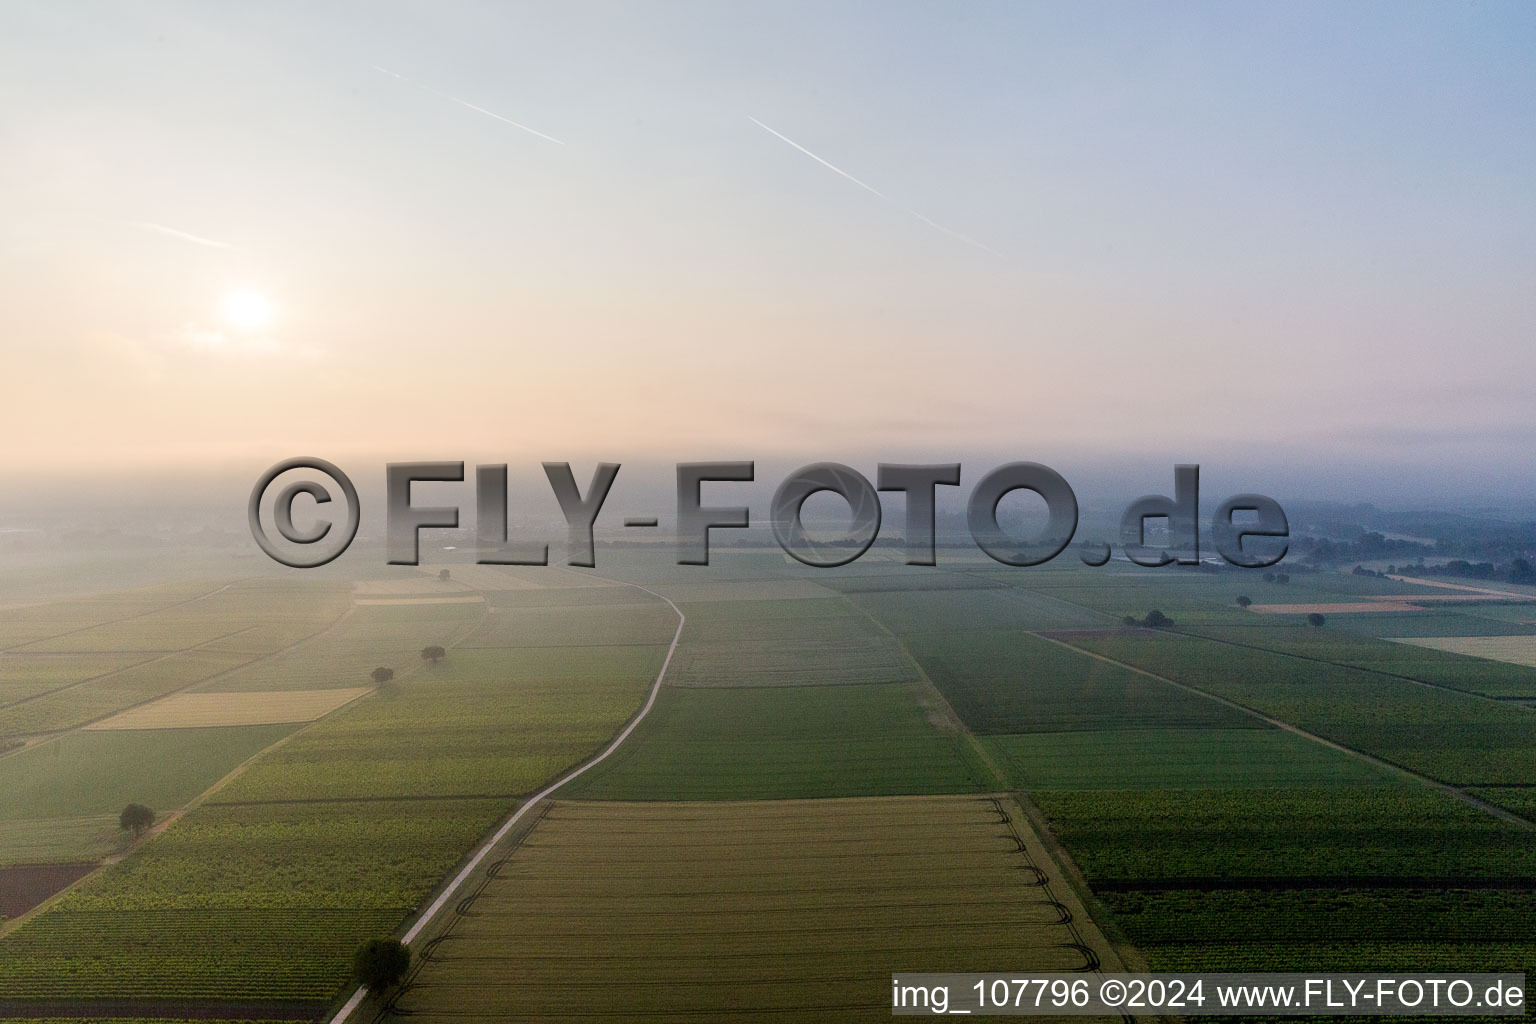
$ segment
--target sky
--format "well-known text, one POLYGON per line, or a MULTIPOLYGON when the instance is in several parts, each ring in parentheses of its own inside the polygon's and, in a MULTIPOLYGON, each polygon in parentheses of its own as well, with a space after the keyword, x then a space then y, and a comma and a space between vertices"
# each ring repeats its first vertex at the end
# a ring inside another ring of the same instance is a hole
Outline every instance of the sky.
POLYGON ((388 459, 804 460, 1032 459, 1065 468, 1205 462, 1250 488, 1359 500, 1424 491, 1447 497, 1536 495, 1536 173, 1536 6, 1526 3, 266 3, 12 3, 0 13, 0 337, 9 384, 0 407, 0 472, 10 477, 256 472, 292 454, 375 468, 388 459))

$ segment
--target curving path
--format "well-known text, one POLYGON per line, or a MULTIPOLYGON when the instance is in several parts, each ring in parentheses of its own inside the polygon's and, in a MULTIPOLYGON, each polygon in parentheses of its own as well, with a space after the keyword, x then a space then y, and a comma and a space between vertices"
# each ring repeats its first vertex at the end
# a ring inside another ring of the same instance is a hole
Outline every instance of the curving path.
MULTIPOLYGON (((622 745, 653 707, 681 636, 686 617, 672 600, 655 591, 637 584, 628 584, 665 602, 678 616, 678 624, 662 664, 643 706, 619 734, 598 754, 536 793, 521 805, 486 842, 477 849, 462 869, 427 908, 423 911, 401 939, 408 946, 448 903, 484 859, 512 830, 527 812, 565 785, 607 758, 622 745)), ((368 989, 360 985, 331 1019, 330 1024, 344 1024, 366 997, 368 989)))

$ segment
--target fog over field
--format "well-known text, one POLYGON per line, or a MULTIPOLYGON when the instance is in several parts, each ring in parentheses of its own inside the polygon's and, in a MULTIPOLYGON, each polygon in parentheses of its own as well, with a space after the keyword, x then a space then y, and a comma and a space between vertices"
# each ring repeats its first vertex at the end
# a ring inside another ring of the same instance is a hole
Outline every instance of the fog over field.
POLYGON ((245 480, 287 455, 318 454, 369 478, 384 460, 464 458, 533 469, 540 460, 1006 461, 1041 460, 1078 479, 1162 481, 1175 461, 1194 461, 1282 499, 1510 504, 1531 493, 1532 403, 1536 207, 1526 172, 1536 157, 1536 88, 1527 68, 1536 17, 1527 5, 1122 5, 1091 13, 1040 4, 970 4, 963 15, 915 4, 583 4, 554 8, 472 3, 445 15, 402 1, 370 8, 163 2, 135 8, 30 2, 10 7, 3 42, 7 159, 0 171, 7 370, 18 386, 0 409, 5 512, 103 474, 116 494, 130 470, 199 487, 245 480))
MULTIPOLYGON (((0 5, 0 947, 0 1024, 457 1024, 523 1019, 549 1024, 886 1021, 904 991, 892 972, 1061 972, 1083 987, 1122 972, 1536 973, 1536 73, 1536 4, 1427 2, 680 0, 463 1, 21 0, 0 5)), ((1191 1009, 1159 1002, 1096 1019, 1170 1022, 1191 1009)), ((943 996, 945 1014, 979 1012, 969 984, 943 996)))

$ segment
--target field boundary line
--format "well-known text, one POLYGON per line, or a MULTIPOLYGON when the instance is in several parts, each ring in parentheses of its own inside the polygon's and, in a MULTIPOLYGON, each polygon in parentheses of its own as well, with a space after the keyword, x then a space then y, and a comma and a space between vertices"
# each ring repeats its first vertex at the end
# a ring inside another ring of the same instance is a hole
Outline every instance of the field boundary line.
MULTIPOLYGON (((1026 859, 1035 870, 1045 873, 1036 858, 1053 867, 1065 891, 1058 892, 1052 888, 1053 876, 1046 875, 1045 890, 1058 904, 1070 899, 1094 927, 1103 945, 1094 951, 1103 962, 1145 970, 1145 961, 1086 883, 1086 877, 1067 851, 1040 826, 1043 817, 1023 793, 1009 790, 1009 777, 988 748, 959 715, 909 647, 905 639, 873 613, 859 605, 852 595, 844 594, 842 599, 859 615, 864 617, 893 641, 916 673, 915 681, 951 722, 957 738, 968 746, 983 768, 992 775, 998 791, 980 796, 996 801, 1000 796, 1010 799, 1028 821, 1027 837, 1009 823, 1010 830, 1020 841, 1026 859)), ((1096 947, 1074 926, 1071 932, 1089 949, 1096 947)))
MULTIPOLYGON (((1192 625, 1181 627, 1176 623, 1168 631, 1181 636, 1208 641, 1285 657, 1290 657, 1347 670, 1355 670, 1412 683, 1427 688, 1498 703, 1532 699, 1528 697, 1498 697, 1474 691, 1465 690, 1403 674, 1365 666, 1332 661, 1312 655, 1263 647, 1253 644, 1209 636, 1191 631, 1200 628, 1227 628, 1227 624, 1218 623, 1207 626, 1192 625)), ((1113 622, 1114 618, 1111 614, 1059 597, 1010 583, 1005 586, 1047 598, 1067 606, 1105 617, 1113 622)), ((1391 642, 1393 638, 1379 637, 1375 639, 1391 642)), ((1232 628, 1244 628, 1243 624, 1232 624, 1232 628)), ((1527 602, 1536 598, 1521 598, 1527 602)), ((1461 655, 1465 657, 1480 657, 1475 655, 1461 655)))
MULTIPOLYGON (((281 649, 256 656, 235 666, 212 673, 178 688, 115 710, 61 730, 41 733, 28 734, 23 746, 0 753, 0 758, 11 756, 31 746, 56 739, 82 730, 89 726, 128 710, 143 706, 190 690, 226 676, 280 657, 333 631, 355 612, 356 605, 350 605, 330 621, 281 649)), ((205 647, 221 640, 257 629, 259 625, 252 625, 180 650, 166 653, 158 657, 61 688, 38 697, 51 695, 143 666, 155 664, 186 654, 199 652, 205 647)), ((6 710, 20 705, 26 701, 7 706, 6 710)), ((230 583, 220 590, 234 585, 230 583)))
MULTIPOLYGON (((1176 623, 1168 632, 1193 639, 1217 643, 1278 656, 1294 658, 1345 670, 1358 671, 1404 681, 1430 689, 1442 691, 1464 697, 1491 702, 1499 706, 1507 706, 1510 702, 1531 699, 1535 695, 1500 698, 1476 691, 1466 690, 1386 670, 1332 661, 1312 655, 1263 647, 1254 644, 1216 637, 1189 631, 1200 627, 1193 626, 1179 627, 1176 623)), ((1225 628, 1220 625, 1202 628, 1225 628)), ((1480 657, 1473 655, 1460 655, 1466 657, 1480 657)), ((1376 638, 1389 641, 1393 638, 1376 638)), ((1515 664, 1508 661, 1500 664, 1515 664)), ((1246 628, 1241 625, 1232 628, 1246 628)), ((1456 654, 1460 652, 1446 652, 1456 654)))
MULTIPOLYGON (((254 762, 288 743, 300 734, 376 693, 377 687, 304 724, 255 752, 182 806, 172 811, 124 848, 101 859, 92 870, 22 914, 0 922, 0 939, 10 934, 25 923, 50 908, 71 892, 99 875, 105 870, 139 851, 150 841, 167 830, 187 814, 203 805, 223 806, 210 799, 250 768, 254 762)), ((328 625, 285 648, 246 664, 250 665, 270 657, 276 657, 308 642, 334 629, 353 613, 350 607, 328 625)), ((85 726, 78 726, 66 731, 42 737, 41 742, 84 730, 85 726)))
MULTIPOLYGON (((179 650, 172 652, 144 652, 150 656, 142 660, 89 677, 29 696, 10 701, 0 705, 0 711, 6 710, 40 698, 50 696, 84 684, 100 680, 110 676, 178 654, 185 652, 179 650)), ((28 657, 28 655, 9 652, 0 652, 13 657, 28 657)), ((242 630, 222 637, 214 638, 213 642, 239 634, 242 630)), ((47 655, 32 655, 36 656, 49 656, 47 655)))
MULTIPOLYGON (((123 617, 90 624, 47 636, 0 648, 0 653, 14 652, 19 648, 57 639, 96 628, 130 621, 197 602, 227 590, 241 580, 237 578, 220 586, 213 590, 185 599, 123 617)), ((41 607, 53 604, 65 603, 72 599, 66 598, 61 600, 41 602, 41 604, 23 607, 41 607)), ((122 593, 131 593, 136 589, 153 589, 155 583, 141 588, 132 588, 122 593)), ((109 590, 93 596, 101 596, 120 592, 109 590)))
MULTIPOLYGON (((242 803, 223 804, 211 798, 241 776, 257 761, 328 719, 377 695, 379 687, 375 686, 315 719, 307 722, 251 755, 185 804, 172 811, 124 848, 100 860, 92 870, 21 915, 0 922, 0 939, 54 905, 71 892, 99 875, 106 869, 134 854, 190 812, 202 806, 242 806, 242 803)), ((357 611, 356 602, 349 602, 346 608, 331 621, 279 650, 261 655, 248 662, 214 674, 171 693, 131 706, 136 707, 186 691, 209 681, 282 656, 335 631, 357 611)), ((47 742, 80 731, 102 718, 57 733, 36 735, 26 746, 7 751, 1 757, 9 756, 35 743, 47 742)), ((426 669, 426 662, 418 662, 401 671, 397 679, 402 681, 426 669)), ((318 802, 317 801, 251 801, 250 805, 318 802)), ((167 654, 166 658, 191 651, 196 647, 167 654)), ((251 626, 227 635, 235 635, 258 627, 251 626)), ((483 614, 470 632, 485 620, 483 614)), ((335 802, 356 802, 346 797, 335 802)), ((225 589, 242 580, 235 580, 220 590, 225 589)), ((450 640, 446 646, 453 647, 457 641, 450 640)), ((396 798, 358 798, 362 800, 396 798)))
MULTIPOLYGON (((647 716, 657 699, 664 679, 678 645, 687 617, 670 598, 639 584, 626 583, 663 601, 676 613, 678 620, 674 635, 645 702, 615 738, 599 753, 540 790, 523 803, 475 852, 465 865, 436 898, 417 918, 400 940, 408 946, 444 907, 496 846, 500 844, 529 811, 559 789, 606 759, 620 747, 647 716)), ((359 986, 331 1019, 329 1024, 343 1024, 366 998, 368 990, 367 986, 359 986)))
MULTIPOLYGON (((148 652, 151 656, 143 660, 84 679, 5 704, 0 711, 7 711, 49 698, 71 690, 146 666, 157 664, 187 654, 200 652, 205 647, 251 631, 259 627, 254 625, 234 630, 191 646, 170 651, 148 652)), ((35 733, 26 735, 43 736, 49 733, 35 733)), ((251 662, 246 662, 234 668, 242 667, 251 662)), ((215 675, 233 670, 228 668, 215 675)), ((102 652, 107 653, 132 653, 128 652, 102 652)), ((149 700, 156 700, 161 698, 155 697, 149 700)), ((97 652, 84 652, 88 654, 97 652)))
POLYGON ((1397 581, 1423 586, 1472 592, 1478 594, 1514 599, 1519 602, 1529 602, 1536 598, 1536 594, 1501 591, 1469 585, 1429 580, 1421 577, 1414 577, 1401 574, 1388 574, 1387 578, 1397 581))
POLYGON ((1188 684, 1181 683, 1137 666, 1036 633, 1029 634, 1095 659, 1133 672, 1235 709, 1278 728, 1418 782, 1430 788, 1438 790, 1505 822, 1531 832, 1536 832, 1536 824, 1512 812, 1480 799, 1452 784, 1437 780, 1379 756, 1336 742, 1236 701, 1188 684))
MULTIPOLYGON (((185 804, 172 811, 124 848, 101 859, 92 870, 22 914, 0 922, 0 939, 53 906, 72 891, 98 876, 106 869, 136 853, 147 843, 165 831, 187 814, 202 805, 223 806, 211 798, 244 773, 258 760, 329 718, 376 695, 378 688, 374 687, 316 719, 300 724, 298 728, 251 755, 185 804)), ((204 678, 178 690, 132 706, 137 707, 190 689, 208 681, 281 656, 336 630, 356 611, 356 605, 349 603, 348 607, 327 624, 281 649, 204 678)), ((98 719, 56 733, 35 735, 27 744, 0 754, 0 758, 10 756, 39 743, 48 742, 83 730, 98 719)), ((423 669, 422 663, 403 670, 402 679, 423 669)), ((163 656, 168 658, 197 648, 189 648, 163 656)), ((235 632, 247 632, 252 626, 235 632)))
POLYGON ((1007 792, 1008 779, 985 747, 968 727, 910 649, 904 639, 872 613, 858 605, 850 595, 845 594, 840 597, 855 614, 864 618, 895 645, 913 672, 913 678, 907 682, 915 683, 924 696, 933 701, 941 716, 947 719, 952 730, 951 735, 963 738, 980 764, 992 777, 978 782, 991 782, 995 792, 1007 792))

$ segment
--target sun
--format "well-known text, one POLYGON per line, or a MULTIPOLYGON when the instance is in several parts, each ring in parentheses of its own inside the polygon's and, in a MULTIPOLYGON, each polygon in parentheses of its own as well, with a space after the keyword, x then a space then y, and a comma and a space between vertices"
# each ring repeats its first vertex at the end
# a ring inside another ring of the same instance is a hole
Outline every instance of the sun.
POLYGON ((227 326, 240 333, 253 334, 263 331, 271 324, 274 314, 274 305, 266 295, 249 288, 240 288, 228 292, 223 298, 221 305, 221 316, 227 326))

